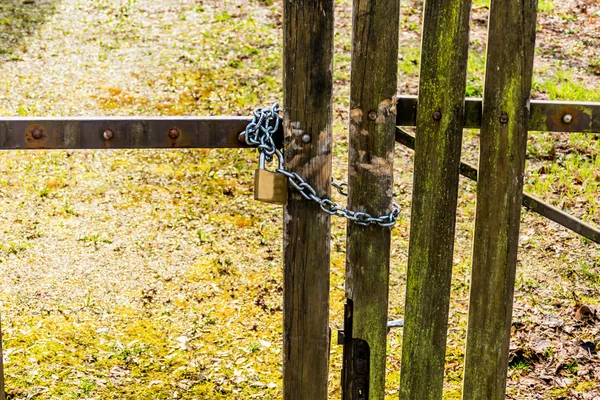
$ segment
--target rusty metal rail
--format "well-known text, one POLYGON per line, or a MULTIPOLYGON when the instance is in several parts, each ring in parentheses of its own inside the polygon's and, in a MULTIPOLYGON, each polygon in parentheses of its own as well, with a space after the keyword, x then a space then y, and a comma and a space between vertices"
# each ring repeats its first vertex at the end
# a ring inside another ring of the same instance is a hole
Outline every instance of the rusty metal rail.
MULTIPOLYGON (((570 132, 600 133, 600 103, 584 102, 545 101, 533 100, 530 105, 531 109, 529 125, 529 131, 570 132)), ((397 126, 415 126, 417 110, 417 96, 400 96, 397 101, 397 126)), ((480 129, 482 114, 482 99, 467 98, 465 102, 465 113, 464 128, 480 129)))
MULTIPOLYGON (((107 117, 103 118, 0 118, 0 150, 29 149, 87 149, 128 148, 243 148, 248 146, 238 140, 238 135, 252 119, 248 117, 188 117, 138 118, 107 117)), ((529 131, 548 131, 600 133, 600 103, 585 103, 546 101, 532 101, 529 131)), ((397 126, 415 126, 417 107, 417 98, 413 96, 400 96, 397 101, 397 126)), ((479 128, 481 124, 482 106, 481 99, 466 99, 464 128, 479 128)), ((283 134, 280 131, 277 139, 281 140, 283 134)))
POLYGON ((118 117, 110 118, 0 118, 0 149, 6 150, 25 149, 100 149, 149 148, 241 148, 248 147, 245 143, 238 140, 238 134, 243 131, 252 119, 248 117, 197 117, 177 118, 129 118, 118 117))

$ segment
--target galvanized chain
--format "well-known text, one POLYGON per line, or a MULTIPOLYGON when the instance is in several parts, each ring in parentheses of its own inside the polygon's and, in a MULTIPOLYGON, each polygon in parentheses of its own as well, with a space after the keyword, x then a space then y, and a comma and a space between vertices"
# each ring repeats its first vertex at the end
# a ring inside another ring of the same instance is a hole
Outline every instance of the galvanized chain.
MULTIPOLYGON (((365 226, 376 224, 383 227, 391 227, 395 224, 400 213, 400 208, 398 204, 393 202, 392 210, 383 216, 375 217, 363 212, 351 211, 330 199, 318 197, 315 189, 300 176, 296 173, 287 171, 284 166, 284 156, 277 148, 273 138, 274 133, 278 130, 281 123, 280 110, 278 104, 274 104, 271 108, 258 108, 254 110, 252 122, 248 124, 244 132, 245 142, 249 145, 257 147, 261 155, 266 158, 266 162, 271 162, 276 156, 278 166, 275 171, 287 177, 290 185, 299 192, 301 196, 308 200, 316 202, 321 208, 326 213, 348 219, 360 225, 365 226)), ((331 183, 341 195, 347 196, 347 183, 332 181, 331 183)))

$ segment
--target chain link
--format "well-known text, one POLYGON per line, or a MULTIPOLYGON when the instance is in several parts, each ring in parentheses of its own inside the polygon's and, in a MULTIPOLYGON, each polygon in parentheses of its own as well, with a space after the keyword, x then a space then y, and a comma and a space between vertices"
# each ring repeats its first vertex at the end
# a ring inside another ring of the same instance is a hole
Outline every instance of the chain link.
MULTIPOLYGON (((284 156, 276 147, 273 136, 280 126, 281 121, 279 104, 275 104, 270 108, 256 108, 253 113, 253 121, 248 125, 243 133, 247 144, 256 147, 269 163, 276 157, 278 166, 275 171, 287 177, 289 183, 302 197, 319 205, 323 211, 329 214, 345 218, 363 226, 374 224, 384 227, 391 227, 395 224, 400 213, 400 206, 393 201, 391 212, 375 218, 367 213, 351 211, 330 199, 319 197, 314 188, 295 172, 287 171, 284 166, 284 156)), ((336 182, 332 180, 331 184, 342 195, 347 196, 347 182, 336 182)))

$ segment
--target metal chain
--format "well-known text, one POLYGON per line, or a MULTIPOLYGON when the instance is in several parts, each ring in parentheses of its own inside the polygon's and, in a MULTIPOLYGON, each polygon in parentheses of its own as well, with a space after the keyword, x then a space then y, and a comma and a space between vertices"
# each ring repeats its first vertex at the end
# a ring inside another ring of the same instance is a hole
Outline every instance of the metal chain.
MULTIPOLYGON (((261 155, 265 157, 267 162, 271 162, 276 156, 278 165, 275 171, 287 177, 290 185, 299 192, 301 196, 318 204, 324 212, 351 220, 359 225, 366 226, 374 224, 384 227, 391 227, 395 224, 400 213, 400 206, 394 202, 390 212, 382 216, 374 217, 367 213, 351 211, 339 205, 330 199, 319 197, 314 188, 295 172, 290 172, 285 169, 283 155, 277 148, 273 139, 274 133, 278 130, 281 123, 280 110, 278 104, 274 104, 271 108, 258 108, 254 110, 252 122, 248 125, 243 133, 247 144, 256 147, 261 155)), ((347 183, 332 181, 331 183, 341 195, 347 196, 347 183)))

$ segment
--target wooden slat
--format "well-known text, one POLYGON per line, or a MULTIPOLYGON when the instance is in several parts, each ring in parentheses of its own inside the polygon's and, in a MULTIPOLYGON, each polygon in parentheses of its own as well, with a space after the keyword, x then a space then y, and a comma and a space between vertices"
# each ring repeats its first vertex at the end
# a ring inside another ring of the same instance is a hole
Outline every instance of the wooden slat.
MULTIPOLYGON (((284 212, 284 276, 283 399, 327 400, 329 348, 329 273, 330 251, 330 218, 316 203, 307 201, 289 186, 289 196, 284 212)), ((284 0, 284 149, 287 169, 299 174, 314 187, 320 196, 330 196, 332 129, 333 13, 333 0, 320 0, 308 1, 284 0), (302 141, 303 135, 309 135, 311 140, 308 144, 302 141)))
POLYGON ((238 134, 243 131, 252 118, 246 117, 129 118, 65 118, 61 119, 45 118, 0 118, 0 149, 8 150, 21 149, 101 149, 134 148, 233 148, 248 147, 238 139, 238 134), (109 130, 112 134, 112 138, 107 140, 103 134, 109 130))
POLYGON ((532 78, 535 36, 537 0, 492 0, 490 10, 488 43, 477 192, 477 199, 469 314, 463 396, 465 400, 499 400, 505 398, 512 311, 526 151, 529 101, 532 78))
MULTIPOLYGON (((349 137, 349 193, 348 204, 350 209, 357 210, 376 216, 387 214, 392 209, 393 175, 393 160, 395 137, 398 43, 400 0, 353 0, 353 37, 349 137)), ((353 346, 353 339, 363 340, 369 348, 369 376, 364 399, 383 399, 385 394, 386 347, 390 246, 391 229, 377 226, 362 226, 349 221, 347 237, 346 295, 352 305, 351 338, 346 337, 346 346, 353 346)), ((345 348, 344 355, 343 400, 356 399, 353 393, 357 378, 353 364, 353 349, 345 348)))
MULTIPOLYGON (((600 103, 586 102, 532 100, 530 118, 528 125, 530 131, 569 132, 600 133, 600 103), (568 120, 563 119, 567 115, 572 117, 568 120)), ((400 96, 398 100, 397 126, 415 126, 418 104, 416 96, 400 96)), ((480 129, 482 122, 482 99, 470 98, 465 100, 465 107, 464 128, 480 129)))
POLYGON ((423 34, 416 144, 414 166, 414 177, 410 239, 407 278, 405 321, 402 352, 400 399, 441 399, 442 394, 451 278, 460 158, 463 123, 471 0, 426 0, 424 8, 423 34))

